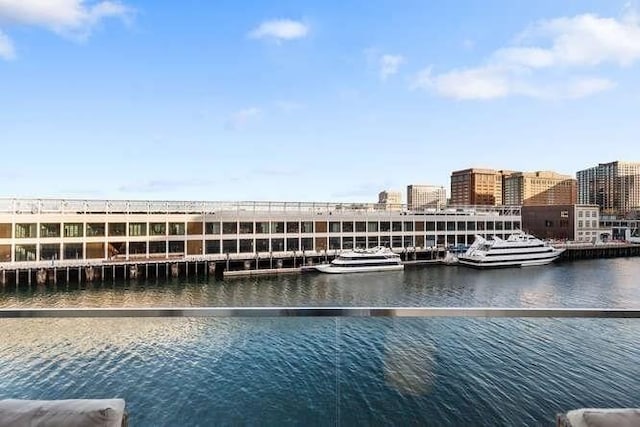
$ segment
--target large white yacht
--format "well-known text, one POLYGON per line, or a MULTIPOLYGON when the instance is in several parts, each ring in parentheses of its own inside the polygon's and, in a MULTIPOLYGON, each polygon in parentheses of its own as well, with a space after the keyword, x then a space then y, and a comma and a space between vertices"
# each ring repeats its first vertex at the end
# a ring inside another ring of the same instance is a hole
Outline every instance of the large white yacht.
POLYGON ((400 256, 385 247, 376 247, 369 249, 358 249, 342 253, 329 264, 320 264, 315 266, 316 270, 325 273, 340 273, 363 272, 404 270, 404 266, 401 261, 400 256))
POLYGON ((494 236, 491 240, 477 235, 474 242, 465 253, 458 256, 458 262, 463 265, 480 268, 517 267, 549 264, 558 258, 565 249, 557 249, 529 234, 519 232, 511 235, 505 240, 494 236))

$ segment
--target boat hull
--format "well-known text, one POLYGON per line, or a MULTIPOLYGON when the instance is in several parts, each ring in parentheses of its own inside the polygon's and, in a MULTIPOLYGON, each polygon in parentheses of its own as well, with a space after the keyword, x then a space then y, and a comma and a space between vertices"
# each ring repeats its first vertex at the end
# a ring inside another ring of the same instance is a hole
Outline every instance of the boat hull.
POLYGON ((549 257, 542 259, 536 259, 528 260, 524 259, 516 260, 507 260, 496 262, 486 262, 486 260, 474 260, 462 257, 458 257, 458 264, 474 268, 483 269, 518 267, 536 266, 547 265, 552 263, 560 257, 561 252, 549 257))
POLYGON ((338 266, 331 264, 321 264, 314 266, 316 270, 323 273, 335 274, 358 273, 372 272, 389 271, 400 271, 404 269, 404 265, 398 264, 387 265, 377 266, 364 266, 358 267, 354 266, 344 267, 338 266))

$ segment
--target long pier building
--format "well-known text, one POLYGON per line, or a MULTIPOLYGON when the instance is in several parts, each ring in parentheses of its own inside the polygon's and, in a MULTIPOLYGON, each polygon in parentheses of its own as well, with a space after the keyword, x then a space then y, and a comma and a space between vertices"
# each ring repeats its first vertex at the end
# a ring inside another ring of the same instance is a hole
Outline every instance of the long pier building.
POLYGON ((521 227, 520 207, 504 207, 484 206, 438 210, 408 211, 405 205, 396 211, 377 204, 338 203, 148 201, 17 199, 1 199, 0 204, 0 266, 4 268, 100 264, 107 262, 138 262, 179 259, 201 259, 216 260, 252 258, 266 254, 283 258, 304 254, 323 254, 360 247, 388 246, 397 251, 422 250, 429 248, 472 244, 475 234, 504 236, 521 227))

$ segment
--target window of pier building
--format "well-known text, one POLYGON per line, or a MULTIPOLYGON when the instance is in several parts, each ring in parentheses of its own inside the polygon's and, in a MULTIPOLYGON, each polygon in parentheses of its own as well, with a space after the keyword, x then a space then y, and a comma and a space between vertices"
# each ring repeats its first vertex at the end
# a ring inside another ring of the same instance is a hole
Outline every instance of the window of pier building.
POLYGON ((338 221, 333 221, 329 222, 329 232, 332 233, 340 233, 341 229, 341 223, 338 221))
POLYGON ((303 251, 312 250, 314 249, 313 242, 313 238, 302 238, 301 241, 301 248, 303 251))
POLYGON ((270 222, 256 222, 256 228, 255 230, 256 234, 269 234, 270 232, 270 222))
POLYGON ((202 235, 203 233, 203 223, 199 221, 197 222, 193 221, 195 222, 187 222, 187 234, 190 235, 202 235))
POLYGON ((57 260, 61 258, 60 244, 40 244, 40 261, 53 260, 57 260))
POLYGON ((299 239, 297 238, 287 238, 286 241, 286 250, 289 251, 298 251, 300 250, 300 246, 299 239))
POLYGON ((451 246, 456 244, 455 236, 451 235, 450 235, 448 236, 447 237, 447 245, 451 246))
POLYGON ((129 236, 146 236, 147 234, 147 224, 145 223, 129 223, 129 236))
POLYGON ((374 222, 370 221, 369 223, 368 221, 368 232, 370 233, 374 233, 378 232, 378 222, 374 222))
POLYGON ((404 224, 404 231, 407 232, 413 232, 414 230, 414 223, 411 221, 405 221, 404 224))
POLYGON ((138 257, 142 256, 146 256, 147 250, 147 243, 145 242, 130 242, 129 245, 129 255, 138 256, 138 257))
POLYGON ((61 233, 61 227, 60 223, 40 223, 40 238, 56 238, 60 237, 61 233))
POLYGON ((242 253, 254 253, 254 243, 253 239, 240 239, 239 242, 239 252, 242 253))
POLYGON ((220 240, 206 240, 205 243, 205 253, 208 254, 220 254, 221 252, 221 247, 220 240))
POLYGON ((77 237, 83 237, 84 233, 84 227, 82 223, 65 223, 64 226, 64 237, 68 237, 72 238, 77 237))
POLYGON ((363 249, 366 248, 366 237, 362 236, 357 236, 355 239, 355 248, 359 249, 363 249))
POLYGON ((283 222, 271 222, 271 232, 274 234, 284 234, 285 232, 285 223, 283 222))
POLYGON ((366 232, 366 222, 362 221, 357 221, 359 222, 355 222, 355 231, 359 233, 363 233, 366 232))
POLYGON ((109 223, 108 226, 108 230, 109 236, 125 236, 126 234, 126 223, 109 223))
POLYGON ((394 248, 399 248, 403 246, 402 236, 392 236, 392 241, 391 241, 393 249, 394 248))
POLYGON ((342 232, 345 233, 352 233, 354 230, 354 225, 353 221, 343 221, 342 224, 342 232))
MULTIPOLYGON (((14 257, 16 262, 29 261, 36 261, 36 245, 15 245, 15 253, 14 257)), ((34 226, 35 228, 35 223, 34 226)))
POLYGON ((460 231, 465 231, 466 229, 466 222, 462 221, 458 221, 456 225, 457 225, 457 230, 460 231))
POLYGON ((222 253, 227 254, 237 254, 238 252, 238 241, 234 239, 235 240, 223 240, 222 243, 222 253))
POLYGON ((380 223, 380 232, 390 232, 391 230, 391 223, 388 221, 383 221, 381 222, 380 223))
POLYGON ((149 224, 149 234, 152 236, 165 236, 166 234, 166 223, 165 223, 154 222, 149 224))
POLYGON ((185 252, 185 242, 183 241, 169 241, 168 244, 168 252, 171 254, 184 254, 185 252))
POLYGON ((496 221, 495 224, 495 229, 500 231, 504 229, 504 223, 501 221, 496 221))
POLYGON ((512 222, 508 221, 506 222, 504 222, 504 229, 507 230, 512 230, 512 222))
POLYGON ((418 247, 423 248, 425 245, 425 237, 421 235, 415 237, 415 246, 418 247))
POLYGON ((109 242, 107 247, 108 257, 111 258, 122 256, 126 256, 126 242, 109 242))
POLYGON ((180 222, 170 222, 168 226, 169 235, 185 235, 185 224, 180 222))
POLYGON ((311 221, 306 221, 301 223, 301 232, 304 233, 313 233, 314 229, 314 223, 311 221))
POLYGON ((105 256, 105 247, 104 242, 88 242, 86 245, 86 259, 103 259, 105 256))
POLYGON ((276 239, 271 239, 271 250, 274 252, 281 252, 285 251, 285 242, 283 238, 274 238, 276 239))
POLYGON ((367 239, 367 247, 369 248, 373 248, 378 246, 379 244, 379 240, 377 236, 368 236, 367 239))
POLYGON ((269 239, 256 239, 255 246, 256 248, 256 252, 270 252, 269 239))
POLYGON ((436 223, 433 221, 427 221, 425 225, 426 231, 435 231, 436 227, 436 223))
POLYGON ((425 225, 424 221, 419 221, 415 222, 415 231, 417 232, 421 232, 425 231, 425 225))
POLYGON ((316 247, 316 251, 320 252, 321 251, 326 251, 327 249, 327 238, 325 237, 317 237, 315 240, 316 247))
POLYGON ((253 234, 254 232, 254 223, 252 222, 240 222, 239 225, 239 234, 253 234))
POLYGON ((205 225, 205 230, 206 234, 211 235, 219 235, 221 230, 220 222, 206 222, 205 225))
POLYGON ((345 249, 353 249, 354 241, 353 237, 349 236, 350 237, 343 237, 342 240, 342 248, 345 249))
POLYGON ((290 221, 286 222, 286 233, 290 233, 292 234, 299 233, 300 227, 300 226, 299 222, 288 222, 290 221))
POLYGON ((63 246, 63 255, 65 260, 73 259, 77 260, 84 259, 84 252, 82 243, 65 243, 63 246))
POLYGON ((487 221, 486 224, 486 230, 489 231, 493 231, 494 229, 494 222, 492 221, 487 221))
POLYGON ((11 245, 0 245, 0 262, 10 262, 11 260, 11 245))
POLYGON ((203 245, 202 240, 188 240, 187 243, 187 255, 201 255, 203 252, 203 245))
POLYGON ((395 232, 401 232, 402 230, 402 222, 400 221, 396 221, 392 222, 392 231, 395 232))
POLYGON ((444 231, 445 229, 445 222, 443 221, 439 221, 436 223, 437 231, 444 231))
POLYGON ((12 229, 12 224, 8 223, 0 223, 0 238, 10 238, 12 237, 11 233, 12 229))
POLYGON ((467 237, 464 235, 458 235, 456 239, 457 244, 460 245, 465 245, 466 243, 465 238, 467 237))
POLYGON ((101 237, 105 236, 106 226, 105 228, 105 223, 87 223, 86 226, 86 236, 89 237, 101 237))
POLYGON ((37 238, 37 224, 33 223, 21 223, 15 225, 15 238, 37 238))
POLYGON ((316 233, 326 233, 327 231, 327 222, 325 221, 316 221, 315 224, 316 229, 315 230, 316 233))
POLYGON ((390 247, 391 245, 391 236, 387 235, 382 235, 384 236, 380 236, 380 246, 386 247, 390 247))
POLYGON ((447 221, 446 226, 446 230, 449 231, 455 231, 455 227, 456 223, 453 221, 447 221))
POLYGON ((341 249, 341 241, 340 237, 330 237, 329 240, 329 249, 332 250, 337 250, 341 249))
POLYGON ((437 236, 436 237, 436 245, 441 247, 445 245, 445 236, 443 235, 439 235, 437 236))
POLYGON ((404 236, 403 239, 403 246, 406 247, 413 247, 414 245, 414 240, 413 236, 404 236))
POLYGON ((223 222, 222 225, 222 233, 225 234, 237 234, 238 232, 238 223, 236 222, 223 222))
POLYGON ((166 245, 166 241, 150 241, 148 247, 149 245, 149 254, 160 254, 165 255, 167 251, 166 245))

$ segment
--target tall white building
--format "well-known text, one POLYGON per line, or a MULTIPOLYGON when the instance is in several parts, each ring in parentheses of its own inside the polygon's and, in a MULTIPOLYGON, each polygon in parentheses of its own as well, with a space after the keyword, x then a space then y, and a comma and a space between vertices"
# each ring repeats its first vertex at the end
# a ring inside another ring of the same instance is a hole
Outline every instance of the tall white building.
POLYGON ((442 208, 446 206, 446 190, 443 186, 423 185, 409 185, 407 188, 407 201, 408 209, 413 211, 428 208, 442 208))
POLYGON ((640 210, 640 162, 628 162, 614 161, 583 170, 577 172, 578 188, 578 204, 597 204, 606 214, 618 214, 623 215, 631 211, 640 210))
POLYGON ((387 210, 401 210, 402 206, 402 195, 400 191, 384 190, 378 194, 378 203, 387 210))

